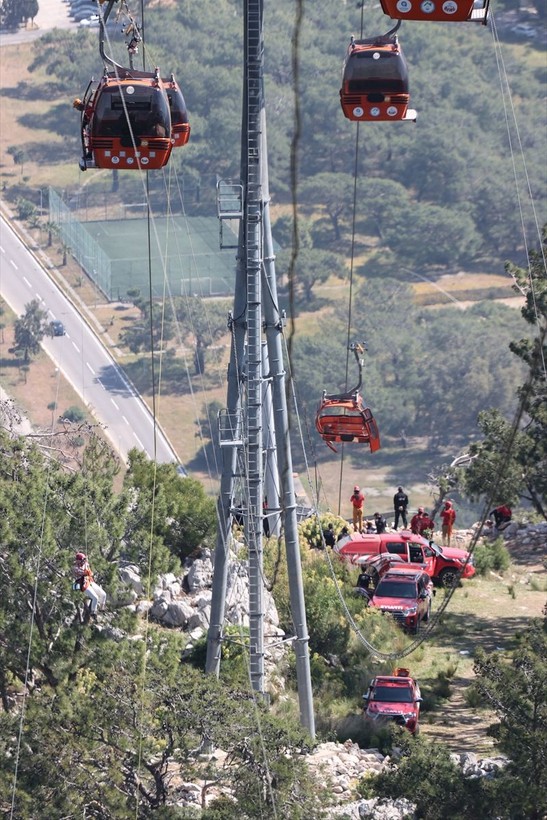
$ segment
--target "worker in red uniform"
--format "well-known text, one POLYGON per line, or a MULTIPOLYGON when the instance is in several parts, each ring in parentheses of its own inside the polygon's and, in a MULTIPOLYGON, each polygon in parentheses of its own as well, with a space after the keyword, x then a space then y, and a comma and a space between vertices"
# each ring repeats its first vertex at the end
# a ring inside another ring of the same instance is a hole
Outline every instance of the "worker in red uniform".
POLYGON ((451 537, 454 523, 456 518, 456 514, 451 501, 448 500, 444 502, 444 507, 440 514, 442 521, 442 536, 443 546, 450 546, 451 537))
POLYGON ((494 518, 495 524, 497 529, 500 530, 504 529, 511 520, 512 518, 512 511, 509 506, 504 504, 497 507, 490 513, 490 516, 494 518))
POLYGON ((422 535, 423 524, 423 520, 425 515, 423 507, 419 507, 417 512, 411 519, 410 524, 410 528, 413 534, 422 535))
POLYGON ((353 523, 354 531, 361 532, 363 523, 363 509, 365 500, 365 496, 358 486, 356 485, 350 498, 353 508, 353 523))

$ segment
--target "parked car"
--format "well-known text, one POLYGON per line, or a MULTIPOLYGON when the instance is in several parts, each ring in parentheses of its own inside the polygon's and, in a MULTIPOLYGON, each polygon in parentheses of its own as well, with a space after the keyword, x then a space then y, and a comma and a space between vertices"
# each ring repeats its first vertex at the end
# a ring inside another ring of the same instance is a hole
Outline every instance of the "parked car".
POLYGON ((433 588, 430 576, 421 568, 407 566, 396 565, 386 570, 379 581, 370 600, 369 605, 391 615, 399 625, 411 632, 417 633, 421 622, 426 622, 430 619, 433 588))
POLYGON ((98 15, 92 15, 91 17, 83 19, 79 21, 79 26, 81 27, 98 28, 100 25, 100 19, 98 15))
POLYGON ((65 336, 66 332, 63 322, 59 320, 54 320, 50 322, 50 326, 53 336, 65 336))
POLYGON ((426 570, 433 580, 447 586, 452 586, 461 578, 472 578, 476 572, 471 555, 464 549, 452 547, 442 547, 408 531, 369 534, 351 533, 341 546, 334 547, 339 557, 355 564, 359 558, 387 553, 401 556, 405 561, 424 565, 426 570))
POLYGON ((410 676, 408 668, 397 668, 392 676, 377 676, 370 682, 367 693, 363 697, 363 707, 366 718, 371 721, 378 722, 394 721, 407 729, 413 734, 419 734, 419 716, 422 699, 418 683, 410 676))
POLYGON ((95 9, 88 7, 83 7, 71 15, 76 22, 79 22, 84 19, 90 19, 91 15, 95 14, 95 9))

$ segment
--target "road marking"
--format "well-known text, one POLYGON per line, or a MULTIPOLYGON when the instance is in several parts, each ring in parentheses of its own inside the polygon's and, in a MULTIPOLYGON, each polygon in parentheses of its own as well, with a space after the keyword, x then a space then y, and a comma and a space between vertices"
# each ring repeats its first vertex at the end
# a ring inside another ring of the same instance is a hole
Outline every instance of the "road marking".
POLYGON ((122 417, 122 418, 125 423, 129 426, 129 423, 127 419, 123 414, 122 417))
POLYGON ((144 446, 134 431, 133 434, 136 440, 143 451, 145 450, 144 446))
POLYGON ((23 280, 27 285, 30 289, 31 287, 31 285, 27 278, 24 276, 23 275, 23 280))
POLYGON ((111 398, 111 401, 114 406, 117 410, 119 410, 119 406, 117 404, 114 400, 115 399, 111 398))
POLYGON ((37 291, 35 294, 38 300, 38 301, 42 302, 43 300, 41 296, 37 291))
POLYGON ((73 346, 78 354, 81 352, 77 345, 72 341, 73 346))
POLYGON ((86 364, 87 367, 93 375, 96 375, 95 372, 91 366, 87 361, 86 364))
POLYGON ((11 259, 10 260, 10 264, 15 268, 13 269, 18 270, 18 267, 15 262, 11 259))
POLYGON ((0 251, 3 253, 5 253, 5 251, 3 247, 1 245, 0 247, 0 251))

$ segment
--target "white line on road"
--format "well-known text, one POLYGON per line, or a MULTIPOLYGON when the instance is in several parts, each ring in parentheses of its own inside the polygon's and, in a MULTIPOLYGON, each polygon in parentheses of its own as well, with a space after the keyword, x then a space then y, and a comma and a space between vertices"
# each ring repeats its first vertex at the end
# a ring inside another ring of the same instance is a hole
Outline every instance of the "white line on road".
POLYGON ((38 301, 42 302, 43 301, 41 296, 37 291, 35 294, 38 300, 38 301))
POLYGON ((95 372, 91 366, 87 361, 86 364, 87 367, 93 375, 96 375, 95 372))
POLYGON ((72 344, 78 354, 81 352, 77 345, 72 341, 72 344))
POLYGON ((119 406, 117 404, 114 400, 115 399, 111 398, 111 401, 114 406, 117 409, 115 410, 119 410, 119 406))
POLYGON ((10 264, 15 268, 13 269, 18 270, 18 267, 15 262, 11 259, 10 260, 10 264))
POLYGON ((144 446, 134 431, 133 433, 134 437, 143 451, 145 451, 145 447, 144 446))
POLYGON ((127 419, 123 414, 122 417, 122 418, 125 423, 129 426, 129 423, 127 419))
POLYGON ((5 251, 3 247, 1 245, 0 247, 0 251, 3 253, 5 253, 5 251))
POLYGON ((27 278, 24 276, 23 275, 23 280, 27 285, 30 289, 31 287, 31 285, 27 278))

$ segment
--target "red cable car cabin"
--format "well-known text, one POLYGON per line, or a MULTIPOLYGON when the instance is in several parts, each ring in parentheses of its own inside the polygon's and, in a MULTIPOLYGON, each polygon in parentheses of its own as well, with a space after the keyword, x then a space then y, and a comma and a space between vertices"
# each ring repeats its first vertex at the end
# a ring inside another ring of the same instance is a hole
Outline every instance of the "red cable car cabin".
POLYGON ((173 141, 173 148, 182 147, 188 143, 190 136, 190 125, 188 121, 188 115, 185 100, 180 88, 176 82, 173 75, 168 79, 163 79, 165 90, 169 103, 171 119, 171 134, 173 141))
POLYGON ((353 442, 368 443, 372 453, 381 448, 378 427, 370 409, 365 407, 361 395, 357 392, 334 395, 328 395, 324 393, 317 411, 315 422, 317 431, 330 448, 336 452, 332 442, 353 442))
POLYGON ((362 40, 351 40, 344 63, 342 86, 340 91, 341 105, 345 116, 352 121, 416 120, 416 112, 408 107, 410 97, 407 65, 396 35, 387 34, 362 40))
POLYGON ((466 21, 479 22, 486 25, 488 14, 489 0, 482 0, 481 7, 475 7, 476 0, 380 0, 383 13, 394 19, 406 19, 418 21, 429 21, 462 22, 466 21))
POLYGON ((90 103, 86 107, 82 117, 82 131, 85 155, 84 164, 89 167, 116 169, 159 169, 167 164, 172 150, 171 123, 168 97, 158 71, 151 73, 126 69, 119 69, 103 76, 90 103))

